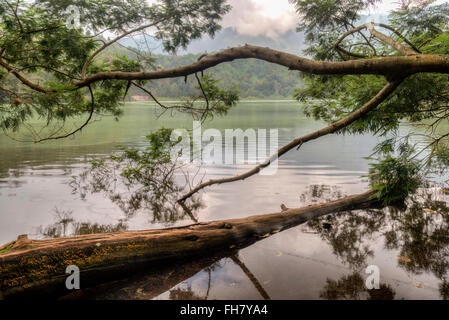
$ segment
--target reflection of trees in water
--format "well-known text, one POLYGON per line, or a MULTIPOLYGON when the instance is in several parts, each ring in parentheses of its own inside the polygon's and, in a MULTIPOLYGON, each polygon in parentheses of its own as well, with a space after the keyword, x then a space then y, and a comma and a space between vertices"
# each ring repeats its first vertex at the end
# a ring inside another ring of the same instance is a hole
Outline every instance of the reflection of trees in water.
POLYGON ((301 206, 304 205, 308 205, 312 203, 323 202, 327 202, 342 198, 344 196, 340 188, 336 186, 322 185, 310 185, 307 191, 300 195, 300 202, 301 206))
MULTIPOLYGON (((359 283, 360 272, 367 264, 366 260, 374 254, 370 244, 375 243, 377 236, 383 236, 385 250, 398 250, 400 258, 398 262, 399 267, 410 273, 417 275, 428 272, 434 274, 441 282, 439 286, 441 297, 445 299, 449 298, 449 287, 448 283, 449 269, 449 209, 447 199, 440 191, 442 200, 434 200, 435 191, 423 189, 409 199, 406 208, 395 208, 391 207, 380 210, 371 210, 333 214, 310 221, 307 225, 317 232, 332 247, 334 254, 354 271, 353 275, 344 277, 337 281, 329 280, 323 292, 324 297, 333 298, 354 297, 354 291, 358 290, 363 283, 359 283), (335 291, 331 294, 329 290, 335 291)), ((311 189, 308 193, 322 196, 327 192, 315 191, 311 189)))
POLYGON ((139 273, 134 272, 126 277, 88 288, 83 288, 78 291, 63 297, 63 299, 116 299, 146 300, 153 299, 164 293, 168 292, 170 300, 208 300, 213 286, 213 276, 216 271, 224 266, 227 261, 232 261, 242 270, 264 299, 270 299, 269 295, 263 287, 261 283, 238 256, 238 251, 234 250, 227 250, 218 254, 187 261, 180 261, 159 266, 154 266, 150 265, 139 273), (190 283, 184 283, 200 272, 207 272, 207 288, 197 292, 190 283))
POLYGON ((183 188, 176 185, 173 180, 165 180, 152 183, 148 186, 121 184, 114 172, 99 172, 82 176, 81 181, 77 180, 72 181, 71 185, 74 191, 78 191, 83 199, 87 198, 87 194, 103 193, 115 204, 123 211, 127 219, 132 218, 137 212, 151 212, 152 216, 152 223, 163 223, 169 225, 181 220, 190 219, 194 222, 198 222, 196 214, 204 206, 199 197, 194 197, 181 204, 177 202, 183 188))
MULTIPOLYGON (((210 293, 212 276, 212 272, 221 267, 220 261, 218 261, 203 269, 203 271, 208 272, 208 283, 205 297, 201 297, 195 293, 192 289, 191 285, 188 284, 186 288, 177 287, 170 290, 169 298, 172 300, 207 300, 210 293)), ((260 282, 241 259, 238 257, 238 253, 232 253, 228 257, 231 261, 240 268, 254 286, 261 296, 266 300, 270 300, 270 297, 260 282)))
POLYGON ((237 254, 235 255, 231 255, 230 257, 233 262, 241 268, 244 273, 252 283, 257 290, 260 294, 265 300, 271 300, 270 296, 268 294, 260 282, 250 270, 241 260, 238 256, 237 254))
POLYGON ((100 233, 104 233, 126 231, 128 227, 125 222, 120 220, 117 224, 102 224, 87 222, 77 222, 73 217, 73 211, 62 211, 56 208, 55 209, 55 222, 47 227, 38 227, 38 233, 47 238, 57 238, 69 236, 84 235, 100 233))
POLYGON ((172 142, 170 138, 172 130, 168 129, 162 129, 146 137, 150 145, 143 149, 128 148, 119 153, 111 155, 105 159, 91 161, 91 167, 80 175, 73 178, 70 184, 74 193, 79 193, 83 200, 90 194, 101 193, 105 195, 124 212, 128 219, 140 211, 152 212, 152 223, 165 223, 169 225, 179 220, 188 218, 197 223, 196 212, 203 207, 199 196, 192 197, 181 204, 177 201, 186 187, 191 181, 190 177, 183 170, 185 165, 181 161, 173 160, 169 149, 179 142, 172 142))
POLYGON ((382 227, 385 222, 384 220, 385 216, 374 210, 368 210, 365 212, 350 213, 344 212, 335 214, 331 214, 320 219, 312 220, 307 224, 320 234, 321 238, 331 245, 334 253, 339 259, 353 268, 358 270, 366 264, 366 259, 373 256, 374 253, 369 244, 372 239, 371 235, 382 227))
MULTIPOLYGON (((410 273, 417 274, 431 272, 441 280, 439 287, 441 298, 449 299, 448 271, 449 267, 449 209, 446 202, 433 200, 429 191, 422 191, 411 198, 406 209, 390 208, 382 210, 369 210, 332 214, 308 222, 308 226, 332 247, 334 254, 344 263, 352 269, 352 273, 339 279, 328 279, 325 286, 320 293, 320 298, 331 299, 391 299, 395 297, 395 291, 386 283, 380 283, 380 289, 370 290, 366 289, 364 279, 364 270, 367 265, 367 259, 374 256, 372 244, 379 240, 379 236, 383 237, 385 249, 398 251, 398 255, 406 258, 397 260, 399 267, 410 273)), ((182 268, 193 271, 173 276, 181 271, 174 266, 170 273, 159 278, 157 268, 147 279, 141 278, 134 283, 124 282, 123 288, 134 287, 145 288, 136 298, 153 298, 157 294, 170 290, 170 299, 208 299, 212 285, 213 269, 222 267, 215 264, 220 260, 213 259, 200 266, 199 261, 191 261, 182 268), (191 287, 170 289, 191 276, 201 270, 208 273, 208 283, 205 295, 196 293, 191 287), (163 291, 155 292, 152 288, 158 282, 165 282, 163 291), (165 276, 171 283, 166 283, 165 276)), ((48 236, 59 236, 69 233, 80 234, 126 230, 126 223, 122 221, 115 225, 100 225, 74 222, 70 214, 57 212, 57 222, 42 232, 48 236)), ((323 186, 312 186, 309 191, 301 196, 301 200, 329 201, 343 195, 338 188, 323 186)), ((254 275, 234 253, 222 255, 220 259, 227 257, 238 265, 264 298, 269 300, 269 296, 254 275)))
POLYGON ((205 298, 196 295, 195 293, 189 285, 187 288, 177 288, 170 290, 169 297, 170 300, 202 300, 205 298))
POLYGON ((379 289, 372 289, 370 290, 366 288, 364 278, 357 272, 354 273, 343 277, 338 280, 327 279, 327 282, 324 288, 320 293, 321 298, 329 300, 357 300, 361 299, 376 300, 394 300, 395 292, 389 285, 381 284, 379 289))
POLYGON ((200 296, 193 291, 191 285, 189 285, 185 288, 178 287, 174 288, 169 291, 169 299, 172 300, 208 300, 211 288, 212 280, 212 272, 222 267, 220 261, 215 261, 208 266, 201 270, 207 272, 208 276, 208 280, 206 293, 204 297, 200 296))

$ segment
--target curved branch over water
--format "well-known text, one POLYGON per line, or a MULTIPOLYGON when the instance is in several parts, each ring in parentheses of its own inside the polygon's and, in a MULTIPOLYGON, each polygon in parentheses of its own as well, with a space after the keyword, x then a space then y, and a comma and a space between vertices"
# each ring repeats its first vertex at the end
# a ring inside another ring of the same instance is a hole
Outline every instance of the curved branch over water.
POLYGON ((223 63, 241 59, 246 59, 253 58, 287 67, 291 70, 301 71, 306 73, 322 75, 357 75, 366 74, 383 75, 395 78, 422 72, 437 73, 449 73, 449 55, 432 55, 418 54, 407 56, 392 56, 368 59, 341 61, 337 62, 321 61, 316 61, 280 51, 262 47, 249 45, 245 46, 230 48, 215 54, 208 55, 201 60, 185 66, 169 69, 144 72, 100 72, 92 75, 81 81, 74 83, 76 87, 81 88, 95 82, 106 80, 153 80, 188 76, 205 70, 223 63))
POLYGON ((283 155, 293 149, 301 146, 305 143, 316 139, 326 135, 334 133, 351 124, 376 108, 380 104, 387 99, 390 94, 401 84, 402 80, 395 80, 397 81, 390 82, 375 96, 363 106, 342 119, 326 127, 301 137, 295 139, 288 144, 282 147, 266 161, 250 170, 242 174, 227 178, 211 180, 200 184, 185 195, 178 201, 181 202, 189 198, 196 193, 205 188, 212 185, 232 182, 246 179, 258 173, 263 169, 267 167, 283 155))

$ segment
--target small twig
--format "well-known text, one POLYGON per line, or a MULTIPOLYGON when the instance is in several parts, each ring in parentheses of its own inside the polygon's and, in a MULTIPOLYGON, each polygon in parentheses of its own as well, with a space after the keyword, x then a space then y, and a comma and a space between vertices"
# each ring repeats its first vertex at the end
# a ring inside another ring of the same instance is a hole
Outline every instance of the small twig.
POLYGON ((83 128, 87 126, 91 120, 92 119, 95 107, 95 101, 93 92, 91 87, 90 85, 88 86, 91 97, 91 107, 88 119, 86 120, 84 124, 79 127, 75 130, 67 134, 55 137, 48 137, 34 142, 38 143, 46 141, 53 140, 63 139, 72 136, 78 132, 80 132, 83 128))
POLYGON ((100 53, 105 49, 116 42, 125 37, 131 34, 145 29, 154 26, 167 19, 169 18, 164 18, 150 24, 147 24, 134 29, 124 33, 105 44, 94 52, 86 61, 83 67, 81 77, 82 75, 82 79, 85 79, 88 66, 93 59, 100 53))

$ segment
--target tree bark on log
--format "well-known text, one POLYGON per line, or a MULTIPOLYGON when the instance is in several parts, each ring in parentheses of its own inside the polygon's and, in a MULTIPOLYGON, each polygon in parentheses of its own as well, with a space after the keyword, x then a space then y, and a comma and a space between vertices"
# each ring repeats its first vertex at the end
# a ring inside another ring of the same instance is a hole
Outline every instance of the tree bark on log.
POLYGON ((0 247, 0 280, 0 296, 6 297, 28 291, 34 291, 38 288, 57 286, 65 289, 66 269, 69 265, 77 265, 81 272, 81 280, 84 284, 89 283, 89 279, 98 278, 109 273, 119 273, 138 265, 151 265, 212 254, 229 248, 247 246, 271 235, 296 226, 312 219, 331 213, 376 207, 380 205, 379 201, 373 198, 376 192, 370 191, 362 194, 345 197, 335 201, 282 211, 275 213, 251 216, 246 218, 225 220, 194 224, 188 226, 156 230, 136 231, 87 235, 55 239, 31 240, 22 235, 16 241, 0 247))

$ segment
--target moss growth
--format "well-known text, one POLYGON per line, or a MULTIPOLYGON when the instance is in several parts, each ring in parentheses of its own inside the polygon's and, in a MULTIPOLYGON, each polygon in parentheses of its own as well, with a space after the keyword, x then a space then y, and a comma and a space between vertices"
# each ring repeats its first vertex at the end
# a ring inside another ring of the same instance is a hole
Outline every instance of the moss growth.
POLYGON ((31 256, 23 257, 20 261, 8 262, 0 264, 0 290, 20 286, 27 287, 32 283, 45 281, 57 276, 64 275, 67 266, 72 265, 78 266, 81 270, 89 268, 101 267, 113 263, 124 260, 132 259, 145 254, 148 248, 152 244, 146 243, 128 243, 126 244, 97 246, 80 249, 71 249, 53 254, 40 254, 31 256))
POLYGON ((0 249, 0 254, 3 254, 8 252, 14 245, 14 243, 12 243, 5 248, 1 250, 0 249))

